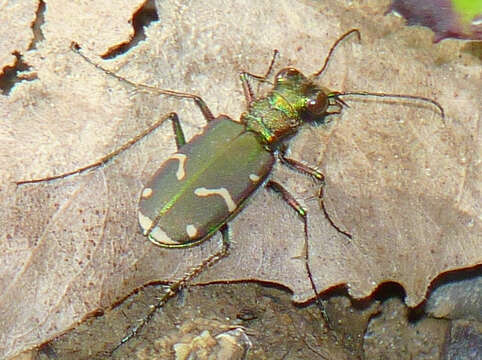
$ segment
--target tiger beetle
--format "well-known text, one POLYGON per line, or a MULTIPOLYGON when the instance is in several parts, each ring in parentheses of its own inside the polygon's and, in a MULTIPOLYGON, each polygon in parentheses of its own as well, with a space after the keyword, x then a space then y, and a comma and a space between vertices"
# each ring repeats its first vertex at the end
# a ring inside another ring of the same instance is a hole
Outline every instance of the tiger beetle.
MULTIPOLYGON (((417 100, 427 102, 437 107, 444 119, 444 109, 434 100, 420 96, 366 92, 327 92, 313 82, 324 72, 335 49, 342 40, 354 33, 360 41, 360 32, 355 28, 340 37, 332 46, 321 69, 310 76, 306 76, 296 69, 290 67, 282 69, 276 74, 270 91, 264 97, 256 97, 250 85, 250 79, 267 83, 275 62, 276 50, 265 76, 259 76, 244 71, 239 74, 247 104, 247 111, 242 114, 239 123, 225 115, 215 117, 203 99, 193 94, 157 88, 147 85, 135 83, 101 67, 85 56, 75 43, 71 48, 89 63, 111 76, 138 89, 172 97, 192 99, 208 123, 203 132, 186 142, 178 116, 174 112, 163 117, 143 132, 97 162, 70 172, 46 178, 21 181, 16 184, 35 183, 62 178, 101 166, 160 126, 165 120, 170 120, 174 130, 177 152, 167 159, 142 190, 139 203, 138 218, 142 233, 155 245, 166 248, 187 248, 201 243, 220 231, 222 235, 222 245, 221 249, 190 270, 183 278, 170 286, 167 292, 149 312, 120 342, 111 353, 135 336, 150 320, 156 311, 203 270, 227 255, 231 241, 231 235, 228 224, 244 207, 258 188, 265 186, 281 194, 282 198, 293 208, 303 221, 305 232, 305 242, 308 242, 307 213, 297 200, 280 184, 270 179, 271 172, 276 161, 311 177, 320 182, 321 190, 325 176, 315 168, 286 157, 287 142, 305 123, 322 124, 326 121, 326 116, 340 113, 343 106, 348 106, 341 98, 345 96, 368 96, 417 100)), ((316 296, 317 292, 308 264, 308 254, 306 249, 305 266, 316 296)), ((325 210, 320 196, 321 208, 325 210)))

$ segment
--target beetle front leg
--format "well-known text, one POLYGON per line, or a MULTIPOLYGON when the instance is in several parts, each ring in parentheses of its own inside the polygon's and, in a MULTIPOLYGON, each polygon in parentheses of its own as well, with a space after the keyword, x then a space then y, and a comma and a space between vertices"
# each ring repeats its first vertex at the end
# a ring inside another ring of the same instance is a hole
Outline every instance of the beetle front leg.
POLYGON ((249 72, 243 71, 239 74, 243 89, 243 90, 248 107, 249 109, 249 106, 255 98, 255 95, 253 91, 249 82, 248 77, 259 81, 260 82, 265 82, 268 77, 270 76, 274 66, 274 64, 279 53, 278 49, 274 49, 272 59, 268 68, 268 69, 264 75, 257 75, 249 72))

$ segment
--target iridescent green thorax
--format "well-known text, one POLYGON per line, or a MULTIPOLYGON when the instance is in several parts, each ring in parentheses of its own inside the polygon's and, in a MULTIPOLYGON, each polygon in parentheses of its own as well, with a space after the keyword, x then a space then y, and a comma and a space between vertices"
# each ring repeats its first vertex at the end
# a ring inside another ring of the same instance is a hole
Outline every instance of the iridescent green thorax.
POLYGON ((259 134, 264 142, 268 144, 275 144, 282 140, 286 137, 295 133, 302 124, 307 121, 320 120, 325 116, 329 103, 329 99, 327 94, 310 80, 297 70, 292 68, 287 68, 282 70, 277 74, 273 88, 266 96, 255 100, 249 105, 249 111, 241 116, 241 120, 246 126, 247 130, 259 134))

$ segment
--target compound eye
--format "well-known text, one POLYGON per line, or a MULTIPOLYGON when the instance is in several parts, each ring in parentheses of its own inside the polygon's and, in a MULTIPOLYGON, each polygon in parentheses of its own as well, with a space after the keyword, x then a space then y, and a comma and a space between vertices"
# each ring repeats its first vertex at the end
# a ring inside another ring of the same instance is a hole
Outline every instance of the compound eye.
POLYGON ((328 98, 326 94, 321 91, 319 91, 315 99, 312 98, 307 101, 306 107, 308 112, 313 115, 322 115, 325 113, 328 106, 328 98))
POLYGON ((276 76, 276 82, 279 83, 289 81, 294 78, 299 76, 300 74, 300 72, 294 68, 286 68, 281 70, 280 70, 276 76))

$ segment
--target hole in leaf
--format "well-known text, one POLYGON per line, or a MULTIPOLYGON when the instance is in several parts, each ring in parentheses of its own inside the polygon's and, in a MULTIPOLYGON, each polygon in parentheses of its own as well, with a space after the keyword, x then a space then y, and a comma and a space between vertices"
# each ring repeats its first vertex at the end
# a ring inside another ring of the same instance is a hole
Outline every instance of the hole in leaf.
POLYGON ((40 0, 38 6, 35 19, 31 26, 34 37, 28 48, 28 50, 36 49, 38 43, 42 42, 45 38, 41 28, 45 22, 45 17, 46 5, 44 1, 40 0))
POLYGON ((104 59, 111 59, 125 53, 135 46, 140 42, 146 39, 145 32, 145 28, 149 26, 153 22, 160 20, 155 6, 154 0, 147 0, 139 9, 133 16, 132 21, 132 25, 134 29, 134 35, 132 39, 128 42, 119 45, 111 50, 106 54, 101 57, 104 59))
POLYGON ((30 66, 22 60, 22 55, 16 51, 12 53, 16 58, 15 64, 12 66, 6 66, 3 70, 3 75, 0 76, 0 90, 3 95, 8 95, 13 87, 19 82, 24 80, 31 81, 37 78, 36 75, 32 74, 19 75, 19 73, 24 72, 30 70, 30 66))

